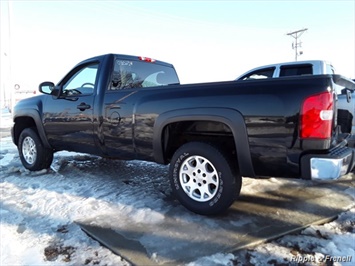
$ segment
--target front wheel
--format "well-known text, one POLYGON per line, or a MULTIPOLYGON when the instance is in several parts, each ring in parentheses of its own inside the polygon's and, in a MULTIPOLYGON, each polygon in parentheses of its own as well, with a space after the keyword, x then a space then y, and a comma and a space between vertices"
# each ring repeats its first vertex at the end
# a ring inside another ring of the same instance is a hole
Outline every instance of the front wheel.
POLYGON ((198 142, 191 142, 185 144, 176 151, 171 161, 169 173, 170 181, 173 192, 182 205, 193 212, 204 215, 213 215, 221 213, 227 210, 239 194, 241 186, 241 177, 222 152, 213 146, 206 143, 198 142))
POLYGON ((20 158, 22 163, 25 168, 32 171, 36 171, 44 169, 49 168, 52 162, 53 158, 53 151, 50 149, 44 147, 35 129, 29 128, 25 128, 21 133, 19 138, 18 147, 20 158))

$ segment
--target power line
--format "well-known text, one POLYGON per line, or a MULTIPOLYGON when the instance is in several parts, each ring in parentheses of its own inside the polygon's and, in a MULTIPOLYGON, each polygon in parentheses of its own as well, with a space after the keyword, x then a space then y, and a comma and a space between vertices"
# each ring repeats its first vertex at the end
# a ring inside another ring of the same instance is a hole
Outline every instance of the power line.
POLYGON ((298 52, 298 47, 301 47, 302 43, 302 42, 299 41, 299 39, 304 32, 308 30, 309 29, 305 28, 303 29, 288 33, 287 34, 295 39, 295 42, 292 43, 292 47, 295 51, 295 61, 297 61, 297 59, 298 55, 302 55, 303 53, 302 51, 298 52))

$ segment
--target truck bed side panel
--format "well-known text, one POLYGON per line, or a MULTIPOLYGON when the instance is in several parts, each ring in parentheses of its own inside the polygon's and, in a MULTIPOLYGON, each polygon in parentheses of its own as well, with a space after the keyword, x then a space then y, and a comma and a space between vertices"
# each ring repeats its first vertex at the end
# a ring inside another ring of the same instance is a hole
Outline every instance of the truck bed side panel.
POLYGON ((155 118, 168 111, 196 108, 225 108, 237 111, 243 116, 247 131, 251 157, 256 175, 285 176, 294 176, 299 175, 298 161, 299 155, 302 151, 298 137, 298 126, 300 106, 305 97, 327 90, 329 85, 329 77, 311 77, 283 78, 275 80, 209 83, 173 86, 157 89, 141 89, 130 97, 126 98, 126 106, 134 106, 134 140, 137 157, 154 160, 153 156, 150 152, 154 137, 154 133, 150 128, 155 118))

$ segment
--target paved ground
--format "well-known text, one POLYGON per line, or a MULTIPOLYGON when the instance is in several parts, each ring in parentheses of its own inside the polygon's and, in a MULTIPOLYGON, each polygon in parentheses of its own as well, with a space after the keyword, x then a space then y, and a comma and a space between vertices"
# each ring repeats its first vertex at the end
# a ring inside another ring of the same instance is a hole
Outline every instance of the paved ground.
MULTIPOLYGON (((312 224, 321 224, 332 220, 351 205, 354 200, 344 191, 355 186, 355 179, 353 174, 349 174, 345 179, 330 183, 314 183, 310 186, 301 180, 286 180, 272 179, 278 184, 274 190, 257 192, 252 194, 243 192, 238 200, 233 205, 227 215, 211 218, 206 218, 207 222, 201 223, 196 223, 192 220, 187 221, 183 217, 170 213, 164 223, 159 225, 161 229, 161 234, 155 236, 155 241, 147 244, 142 241, 143 236, 149 233, 149 227, 140 233, 134 225, 129 223, 124 227, 117 227, 105 224, 98 224, 97 220, 106 221, 105 217, 99 217, 94 221, 83 221, 79 223, 84 231, 116 253, 137 265, 155 264, 146 254, 154 254, 154 260, 159 261, 163 264, 173 264, 186 263, 200 257, 222 252, 233 252, 248 247, 256 245, 292 232, 298 231, 312 224), (198 241, 195 241, 194 235, 199 235, 198 241), (201 234, 205 235, 201 242, 201 234)), ((270 180, 260 180, 260 188, 263 182, 270 182, 270 180)), ((246 186, 248 186, 248 179, 246 179, 246 186)))

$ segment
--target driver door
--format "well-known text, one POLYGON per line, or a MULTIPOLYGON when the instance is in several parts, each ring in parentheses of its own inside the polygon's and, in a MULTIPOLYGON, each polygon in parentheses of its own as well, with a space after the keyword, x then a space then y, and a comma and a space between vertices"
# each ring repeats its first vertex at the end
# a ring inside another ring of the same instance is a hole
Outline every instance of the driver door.
POLYGON ((93 135, 93 123, 94 101, 96 88, 97 72, 100 63, 91 63, 77 68, 70 72, 59 85, 61 90, 60 97, 48 96, 43 109, 45 111, 43 119, 44 125, 48 140, 52 147, 58 150, 65 150, 90 153, 94 151, 95 147, 93 135))

